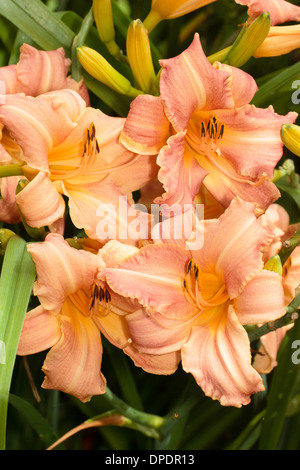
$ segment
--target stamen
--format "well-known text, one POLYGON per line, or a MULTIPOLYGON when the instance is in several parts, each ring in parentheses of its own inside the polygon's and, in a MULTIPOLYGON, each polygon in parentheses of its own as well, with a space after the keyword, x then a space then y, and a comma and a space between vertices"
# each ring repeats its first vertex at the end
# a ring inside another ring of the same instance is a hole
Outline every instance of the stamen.
POLYGON ((220 123, 214 115, 213 117, 209 119, 206 125, 204 121, 201 121, 201 138, 209 137, 212 140, 222 139, 224 132, 225 127, 224 123, 220 123))
POLYGON ((99 287, 97 283, 94 283, 92 287, 91 293, 90 304, 89 309, 92 310, 93 308, 93 313, 95 314, 99 314, 102 316, 106 316, 110 313, 110 309, 111 295, 107 288, 105 287, 100 286, 99 287))
POLYGON ((187 273, 183 280, 184 293, 188 301, 198 307, 202 311, 206 309, 210 309, 219 306, 224 303, 228 300, 228 295, 227 290, 225 284, 223 284, 217 288, 213 293, 212 291, 211 297, 206 299, 203 296, 202 288, 206 289, 203 283, 210 282, 205 276, 206 276, 196 264, 193 259, 190 259, 187 266, 187 273))

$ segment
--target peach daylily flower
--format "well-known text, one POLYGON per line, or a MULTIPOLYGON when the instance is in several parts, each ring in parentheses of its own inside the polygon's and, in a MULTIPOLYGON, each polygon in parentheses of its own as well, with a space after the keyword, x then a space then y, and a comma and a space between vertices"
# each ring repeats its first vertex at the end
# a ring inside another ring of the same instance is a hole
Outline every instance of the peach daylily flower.
POLYGON ((37 96, 47 92, 62 89, 72 89, 78 92, 85 100, 89 106, 89 98, 87 89, 83 81, 83 79, 79 82, 67 76, 69 67, 71 64, 71 60, 65 57, 64 49, 60 48, 56 50, 48 51, 39 50, 28 44, 24 43, 20 48, 20 57, 18 63, 0 67, 0 82, 4 84, 5 90, 1 89, 1 93, 5 92, 7 94, 24 93, 30 96, 37 96))
POLYGON ((15 141, 20 149, 18 158, 25 161, 24 172, 31 181, 15 198, 29 226, 38 227, 51 224, 64 215, 65 205, 62 195, 67 196, 72 220, 76 227, 85 229, 89 238, 98 238, 97 231, 98 223, 102 220, 101 207, 114 204, 117 208, 120 196, 127 196, 129 206, 132 200, 132 192, 140 188, 156 176, 157 171, 155 161, 151 156, 145 157, 132 153, 122 146, 118 141, 125 119, 106 115, 98 109, 87 107, 83 99, 74 90, 59 90, 31 98, 22 94, 6 96, 6 103, 0 107, 0 120, 5 126, 5 130, 15 141))
POLYGON ((280 194, 276 187, 270 180, 273 176, 274 167, 281 157, 283 145, 280 136, 281 125, 286 122, 294 122, 298 114, 292 112, 284 116, 277 115, 272 108, 262 109, 249 104, 257 89, 254 79, 246 73, 236 68, 216 62, 212 66, 205 56, 197 33, 192 43, 185 51, 175 58, 160 61, 162 68, 160 82, 160 96, 139 95, 133 102, 121 136, 121 141, 129 150, 146 154, 158 153, 157 162, 160 168, 157 178, 162 182, 166 192, 156 202, 170 204, 192 204, 202 184, 223 207, 227 207, 235 196, 256 204, 258 214, 263 212, 280 194))
MULTIPOLYGON (((289 225, 289 216, 286 210, 278 204, 272 204, 263 215, 259 218, 259 222, 268 232, 270 236, 268 244, 262 249, 265 262, 271 257, 277 254, 281 247, 283 242, 291 236, 299 227, 299 225, 289 225)), ((280 328, 265 335, 260 338, 261 344, 259 349, 259 353, 254 356, 253 367, 261 373, 269 374, 277 364, 277 354, 282 341, 286 333, 293 325, 292 324, 280 328)), ((300 283, 300 247, 296 247, 293 251, 286 262, 283 267, 282 282, 284 293, 286 307, 292 301, 296 294, 300 283)))
MULTIPOLYGON (((136 248, 121 243, 116 252, 109 244, 98 251, 93 242, 86 239, 83 244, 84 249, 74 249, 59 234, 49 234, 43 243, 28 244, 28 250, 31 254, 36 265, 37 279, 32 292, 39 298, 40 305, 26 314, 18 348, 18 355, 30 355, 49 349, 42 368, 45 375, 42 387, 48 389, 57 389, 73 395, 83 402, 89 401, 92 396, 105 393, 107 381, 101 372, 102 352, 101 334, 105 335, 110 342, 131 356, 142 367, 151 371, 153 367, 160 367, 162 371, 170 372, 170 363, 176 362, 176 354, 168 355, 168 361, 138 353, 130 342, 129 334, 124 315, 141 308, 136 302, 117 295, 98 279, 99 274, 104 267, 119 263, 136 252, 136 248)), ((177 367, 178 361, 171 371, 177 367)))
POLYGON ((126 317, 133 343, 139 352, 153 355, 181 351, 182 365, 184 370, 191 373, 206 395, 218 400, 222 405, 239 407, 249 403, 251 394, 263 390, 262 380, 251 364, 250 342, 243 325, 275 320, 285 313, 283 288, 280 275, 263 269, 262 255, 260 249, 268 236, 255 217, 253 204, 235 198, 220 218, 203 221, 204 241, 202 248, 191 251, 186 249, 182 242, 148 244, 114 268, 103 269, 101 276, 115 293, 137 300, 146 310, 132 313, 126 317))
POLYGON ((237 4, 249 6, 247 12, 250 21, 253 20, 261 14, 265 12, 269 12, 271 20, 271 25, 282 24, 291 21, 300 21, 300 7, 293 4, 285 0, 235 0, 237 4))

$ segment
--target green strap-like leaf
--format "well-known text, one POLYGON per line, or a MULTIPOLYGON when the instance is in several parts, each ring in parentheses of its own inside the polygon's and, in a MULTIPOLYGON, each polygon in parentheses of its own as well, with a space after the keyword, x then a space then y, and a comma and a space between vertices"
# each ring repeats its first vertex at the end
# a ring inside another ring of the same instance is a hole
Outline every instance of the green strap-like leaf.
POLYGON ((48 50, 64 47, 66 52, 70 51, 74 33, 53 13, 39 0, 6 0, 0 2, 0 13, 31 38, 37 44, 43 49, 48 50))
MULTIPOLYGON (((28 402, 22 398, 12 394, 9 394, 9 404, 13 406, 25 419, 29 424, 37 433, 42 441, 45 445, 45 447, 48 447, 59 438, 53 431, 51 427, 45 418, 41 415, 37 409, 28 402)), ((61 444, 56 447, 56 449, 64 449, 64 446, 61 444)))
POLYGON ((263 423, 261 436, 259 444, 259 449, 264 450, 276 450, 278 445, 279 440, 285 419, 289 403, 292 397, 299 367, 298 361, 293 361, 293 355, 294 351, 293 346, 294 341, 299 340, 300 336, 300 318, 295 323, 294 327, 288 331, 281 345, 278 356, 278 364, 274 370, 270 388, 268 394, 266 412, 263 423))
POLYGON ((16 354, 20 336, 32 289, 36 274, 35 266, 31 257, 26 248, 26 242, 20 237, 14 236, 8 241, 3 263, 0 281, 0 324, 1 344, 3 351, 0 367, 0 449, 5 449, 7 409, 9 392, 15 361, 16 354))

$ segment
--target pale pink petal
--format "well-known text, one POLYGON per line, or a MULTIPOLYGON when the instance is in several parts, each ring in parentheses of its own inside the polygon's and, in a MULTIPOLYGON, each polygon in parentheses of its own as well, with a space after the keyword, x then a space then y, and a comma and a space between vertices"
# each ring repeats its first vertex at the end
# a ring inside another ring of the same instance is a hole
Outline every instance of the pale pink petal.
POLYGON ((286 310, 285 308, 284 293, 281 276, 273 271, 263 270, 247 283, 242 293, 235 299, 234 304, 237 316, 242 325, 263 323, 276 320, 285 314, 286 310))
POLYGON ((268 208, 265 213, 260 216, 258 220, 264 228, 270 235, 270 239, 267 244, 262 249, 265 263, 268 259, 277 254, 278 250, 281 248, 283 239, 288 228, 289 224, 289 215, 283 207, 278 204, 271 204, 268 208))
POLYGON ((83 78, 78 82, 70 77, 67 77, 66 82, 66 86, 63 88, 67 88, 75 90, 84 100, 85 101, 87 106, 91 106, 90 100, 89 91, 85 83, 83 78))
POLYGON ((148 373, 159 375, 168 375, 172 374, 176 371, 181 359, 180 351, 176 351, 171 353, 160 355, 156 355, 146 354, 138 352, 131 344, 124 349, 124 353, 126 353, 133 361, 135 366, 141 368, 148 373))
POLYGON ((124 128, 121 134, 120 141, 125 147, 134 152, 137 153, 152 155, 158 153, 161 147, 166 143, 169 133, 170 124, 164 112, 163 104, 160 98, 149 95, 140 95, 131 103, 131 107, 125 122, 124 128))
POLYGON ((106 381, 100 370, 102 359, 102 345, 99 331, 97 327, 90 318, 81 314, 68 299, 63 307, 62 316, 62 335, 60 339, 51 349, 47 355, 44 363, 42 369, 45 374, 45 378, 42 387, 48 389, 56 389, 69 394, 73 395, 81 401, 86 402, 90 400, 92 396, 105 393, 106 387, 106 381))
POLYGON ((189 119, 195 110, 200 109, 207 110, 223 108, 230 108, 234 107, 234 102, 230 88, 227 84, 229 73, 223 70, 216 70, 210 63, 206 57, 202 49, 198 34, 196 34, 192 43, 183 53, 174 58, 162 60, 160 62, 162 69, 160 81, 160 94, 165 106, 165 113, 176 131, 184 131, 187 127, 189 119))
POLYGON ((20 214, 16 205, 16 189, 18 182, 21 177, 19 176, 14 176, 10 177, 0 178, 0 189, 1 193, 0 206, 0 220, 7 223, 12 224, 20 222, 20 214))
POLYGON ((18 346, 17 355, 26 355, 35 354, 50 348, 58 342, 61 336, 62 332, 61 332, 59 316, 50 311, 46 310, 41 305, 28 312, 25 317, 21 334, 18 346))
POLYGON ((214 269, 217 274, 223 277, 230 298, 236 298, 246 285, 263 267, 262 257, 260 249, 266 239, 266 231, 262 228, 254 214, 254 205, 246 202, 237 197, 232 202, 230 206, 218 220, 210 220, 204 221, 204 243, 202 248, 194 253, 195 261, 200 268, 204 271, 214 269))
POLYGON ((103 242, 113 239, 121 240, 125 243, 129 243, 134 245, 141 239, 148 238, 149 230, 151 219, 147 213, 137 210, 132 205, 132 200, 127 197, 110 179, 103 182, 86 185, 78 185, 66 184, 61 186, 64 194, 68 196, 69 200, 70 216, 74 224, 78 228, 84 228, 85 232, 90 238, 97 239, 103 242))
POLYGON ((276 114, 272 106, 266 109, 258 108, 252 105, 248 105, 238 109, 230 110, 218 110, 217 115, 219 121, 225 124, 225 128, 224 135, 220 141, 219 146, 221 154, 231 163, 239 174, 249 176, 253 178, 260 178, 264 172, 268 178, 273 178, 274 167, 282 156, 283 143, 280 137, 280 130, 283 123, 293 123, 297 117, 297 113, 291 112, 284 116, 276 114))
MULTIPOLYGON (((163 204, 159 208, 161 213, 162 221, 154 224, 151 230, 151 240, 155 243, 170 243, 175 244, 184 249, 191 249, 192 243, 194 243, 194 250, 197 242, 197 249, 201 248, 203 241, 203 236, 199 237, 196 229, 203 219, 203 206, 195 208, 192 204, 178 208, 174 206, 170 208, 167 205, 163 204), (174 213, 172 210, 174 207, 174 213)), ((156 218, 158 221, 158 216, 156 218)))
POLYGON ((199 326, 193 327, 190 338, 182 348, 182 363, 184 371, 192 373, 197 383, 202 389, 207 396, 220 401, 221 405, 240 407, 249 403, 251 394, 264 390, 264 387, 260 375, 255 371, 251 365, 250 343, 246 332, 239 322, 233 310, 229 309, 227 321, 215 330, 199 326))
POLYGON ((20 49, 20 59, 17 65, 17 75, 18 83, 15 93, 22 92, 27 95, 36 96, 49 91, 67 88, 66 75, 67 77, 68 68, 71 64, 71 60, 65 57, 64 49, 60 48, 52 51, 46 51, 38 50, 30 45, 26 44, 23 44, 20 49))
POLYGON ((170 320, 162 316, 156 312, 148 312, 144 309, 141 309, 133 313, 129 314, 126 318, 132 342, 139 352, 154 355, 166 354, 180 350, 182 346, 187 340, 190 334, 191 324, 188 322, 176 321, 173 319, 170 320))
POLYGON ((6 66, 0 67, 0 81, 1 85, 0 94, 2 95, 7 94, 16 93, 17 87, 17 73, 16 75, 17 66, 14 64, 6 66))
POLYGON ((21 94, 15 95, 8 95, 6 98, 6 103, 0 107, 0 120, 4 124, 11 135, 23 150, 24 158, 29 165, 41 171, 49 171, 48 166, 48 152, 65 139, 76 125, 76 121, 85 107, 85 103, 77 93, 71 90, 57 90, 59 91, 46 93, 38 97, 25 96, 21 94))
POLYGON ((124 146, 119 143, 119 137, 124 125, 125 119, 106 115, 98 109, 90 108, 86 108, 81 114, 77 122, 77 125, 62 143, 54 148, 49 155, 49 162, 51 169, 52 177, 59 180, 66 172, 63 168, 70 166, 70 161, 73 167, 80 166, 79 170, 71 172, 66 176, 72 184, 95 183, 103 179, 109 174, 114 183, 122 187, 130 192, 137 190, 153 179, 157 177, 158 168, 156 164, 156 156, 150 155, 137 155, 127 150, 124 146), (84 142, 85 142, 87 130, 93 123, 95 130, 95 135, 99 148, 99 152, 93 151, 91 155, 83 155, 84 142))
POLYGON ((47 236, 44 242, 28 244, 27 249, 31 254, 35 263, 37 272, 37 279, 33 288, 33 293, 38 296, 40 301, 44 308, 59 313, 65 300, 68 295, 75 292, 80 289, 90 290, 95 280, 99 269, 104 266, 100 258, 87 251, 74 249, 67 243, 61 235, 52 233, 47 236))
POLYGON ((108 315, 98 316, 100 315, 94 315, 93 320, 98 327, 102 334, 106 337, 109 342, 120 349, 124 349, 129 344, 130 340, 130 336, 128 330, 127 323, 125 317, 125 311, 123 316, 118 313, 114 313, 117 295, 111 300, 111 310, 108 315))
POLYGON ((166 315, 170 318, 184 318, 190 315, 193 309, 186 299, 184 293, 183 282, 190 253, 175 245, 164 244, 148 245, 140 249, 138 254, 132 256, 115 268, 108 268, 103 270, 103 276, 113 291, 123 296, 137 299, 144 307, 148 307, 166 315))
POLYGON ((66 218, 62 217, 49 225, 49 231, 53 233, 57 233, 61 235, 64 235, 65 225, 65 219, 66 218))
POLYGON ((201 156, 201 165, 208 173, 203 182, 205 189, 209 191, 219 204, 225 208, 228 207, 232 200, 236 197, 240 198, 255 205, 255 210, 257 215, 261 215, 269 206, 280 197, 280 193, 275 184, 263 175, 260 179, 253 179, 247 176, 239 175, 235 169, 223 156, 213 152, 209 157, 205 156, 201 156))
POLYGON ((239 4, 248 6, 247 12, 251 20, 255 19, 257 17, 262 13, 269 12, 271 17, 271 25, 279 24, 291 21, 300 21, 300 7, 293 4, 284 0, 234 0, 239 4))
POLYGON ((227 85, 231 90, 234 101, 234 107, 237 108, 243 106, 247 104, 251 101, 255 94, 258 89, 257 85, 255 81, 252 76, 238 68, 225 64, 218 62, 213 63, 213 65, 217 70, 221 70, 226 71, 229 75, 227 79, 227 85))
POLYGON ((98 254, 104 262, 106 267, 113 267, 118 265, 130 256, 139 252, 138 248, 131 245, 128 245, 116 240, 108 241, 98 253, 98 254))
POLYGON ((273 368, 277 366, 277 354, 282 341, 286 333, 293 325, 287 325, 287 326, 280 328, 265 335, 260 338, 261 344, 258 354, 255 355, 253 363, 253 367, 261 374, 267 374, 271 372, 273 368))
POLYGON ((163 185, 166 192, 160 197, 156 198, 154 202, 161 204, 165 203, 170 206, 177 205, 182 206, 185 204, 193 204, 195 198, 200 188, 202 182, 208 172, 202 168, 194 157, 190 148, 186 143, 184 132, 180 132, 175 135, 170 137, 167 142, 167 145, 162 148, 157 158, 157 162, 160 167, 158 174, 158 179, 163 185))
POLYGON ((57 191, 46 173, 40 172, 15 196, 15 200, 27 224, 32 227, 41 227, 50 225, 63 217, 65 212, 65 203, 61 195, 57 191))

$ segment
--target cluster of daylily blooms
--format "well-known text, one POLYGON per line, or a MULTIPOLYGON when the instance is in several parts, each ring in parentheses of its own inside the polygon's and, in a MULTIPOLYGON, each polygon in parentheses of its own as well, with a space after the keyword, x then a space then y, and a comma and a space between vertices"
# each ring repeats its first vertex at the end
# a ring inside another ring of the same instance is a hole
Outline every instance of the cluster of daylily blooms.
MULTIPOLYGON (((106 391, 106 380, 101 371, 102 351, 101 334, 130 357, 138 367, 152 374, 173 374, 181 361, 184 371, 191 373, 205 394, 225 405, 238 407, 249 403, 251 395, 264 389, 261 373, 270 372, 275 365, 278 348, 287 326, 261 338, 261 351, 253 359, 246 326, 263 324, 282 317, 298 286, 300 273, 300 251, 294 250, 282 274, 269 268, 268 261, 296 229, 285 210, 275 202, 281 195, 271 178, 284 149, 280 134, 282 124, 294 124, 298 114, 277 115, 272 107, 262 109, 249 104, 258 89, 254 79, 241 69, 219 62, 210 63, 203 51, 199 35, 195 34, 191 45, 176 57, 162 60, 158 93, 138 93, 126 118, 107 115, 91 106, 86 85, 67 76, 70 63, 63 50, 41 51, 25 43, 21 48, 19 63, 0 68, 0 81, 5 84, 0 107, 1 144, 0 149, 1 163, 19 168, 19 174, 1 178, 0 219, 9 224, 21 222, 45 234, 44 240, 27 244, 38 272, 33 292, 41 304, 26 314, 18 350, 20 356, 49 350, 43 365, 44 388, 61 390, 85 401, 106 391), (75 228, 84 230, 85 237, 69 239, 64 237, 66 210, 75 228), (155 218, 150 208, 160 207, 162 220, 155 218), (204 219, 199 216, 198 206, 204 208, 204 219), (178 237, 178 226, 185 229, 178 237)), ((300 8, 283 1, 239 1, 248 7, 249 21, 268 9, 273 25, 300 18, 300 8)), ((164 3, 155 0, 145 25, 150 31, 159 19, 176 17, 211 2, 175 2, 164 11, 164 3)))

